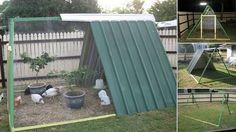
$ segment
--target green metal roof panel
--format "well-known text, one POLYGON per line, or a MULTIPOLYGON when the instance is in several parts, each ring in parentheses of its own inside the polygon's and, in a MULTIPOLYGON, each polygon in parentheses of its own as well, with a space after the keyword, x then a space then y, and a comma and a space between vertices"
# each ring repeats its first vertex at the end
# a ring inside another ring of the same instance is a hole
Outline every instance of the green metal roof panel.
MULTIPOLYGON (((207 63, 209 59, 208 54, 206 49, 198 49, 194 54, 192 59, 189 64, 187 68, 188 73, 192 74, 194 70, 201 69, 203 70, 207 64, 207 63)), ((208 69, 214 69, 215 71, 215 68, 212 61, 211 60, 207 68, 208 69)))
POLYGON ((107 81, 110 89, 117 114, 120 115, 135 113, 168 107, 176 105, 176 82, 170 65, 164 49, 161 42, 155 26, 152 21, 93 21, 95 22, 90 22, 93 35, 97 49, 103 65, 107 81))

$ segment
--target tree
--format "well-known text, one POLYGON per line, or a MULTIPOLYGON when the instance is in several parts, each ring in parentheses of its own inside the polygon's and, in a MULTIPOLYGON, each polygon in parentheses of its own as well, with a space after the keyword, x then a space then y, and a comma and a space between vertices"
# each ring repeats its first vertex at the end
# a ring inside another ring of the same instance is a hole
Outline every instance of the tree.
POLYGON ((158 21, 163 21, 176 19, 176 0, 168 0, 161 2, 158 0, 154 3, 154 5, 147 11, 152 14, 153 14, 157 22, 158 21))
POLYGON ((143 8, 144 1, 142 0, 132 0, 134 1, 128 3, 128 5, 127 3, 125 7, 117 7, 112 10, 112 12, 119 13, 119 14, 132 13, 142 13, 144 9, 143 8))
POLYGON ((3 5, 0 5, 0 12, 3 12, 8 6, 10 2, 9 1, 5 1, 1 4, 3 5))
MULTIPOLYGON (((7 23, 8 18, 21 17, 43 17, 58 16, 62 13, 96 13, 100 12, 100 8, 98 7, 97 0, 11 0, 11 1, 7 3, 11 5, 7 8, 0 19, 0 26, 5 25, 7 25, 8 21, 7 23)), ((70 23, 69 24, 65 22, 64 23, 58 22, 48 21, 45 21, 41 22, 33 22, 29 23, 23 22, 18 24, 15 29, 15 32, 19 33, 28 32, 26 33, 47 32, 52 32, 52 31, 56 32, 65 31, 84 30, 86 25, 87 24, 80 24, 79 28, 78 25, 76 28, 76 24, 70 23)))
POLYGON ((10 8, 9 7, 5 13, 5 15, 7 18, 12 17, 38 17, 55 16, 59 16, 60 13, 86 13, 90 12, 91 13, 95 13, 100 12, 100 8, 98 7, 97 0, 12 0, 10 8))

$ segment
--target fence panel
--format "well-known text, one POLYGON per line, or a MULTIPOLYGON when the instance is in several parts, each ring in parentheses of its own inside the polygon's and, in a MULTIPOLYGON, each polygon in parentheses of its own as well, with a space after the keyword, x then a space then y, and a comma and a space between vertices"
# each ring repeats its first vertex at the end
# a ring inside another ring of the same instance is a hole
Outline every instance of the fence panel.
MULTIPOLYGON (((29 83, 29 81, 35 79, 35 72, 32 72, 30 68, 29 69, 29 64, 25 64, 20 56, 24 52, 28 54, 33 58, 38 56, 45 52, 49 53, 50 56, 54 56, 56 58, 54 62, 50 62, 45 69, 41 70, 38 77, 46 78, 49 73, 54 70, 59 71, 66 69, 69 71, 76 69, 79 65, 79 61, 82 49, 84 36, 84 32, 61 32, 59 33, 52 33, 22 34, 15 34, 14 55, 14 67, 15 85, 25 85, 29 83)), ((177 40, 176 35, 177 33, 176 28, 170 27, 172 28, 166 28, 158 29, 164 47, 166 51, 171 65, 175 70, 177 66, 177 60, 176 56, 177 52, 177 40)), ((6 66, 7 58, 7 45, 3 45, 3 58, 4 62, 5 74, 6 76, 7 64, 6 66)), ((9 38, 9 35, 0 36, 4 42, 8 42, 9 38)))
POLYGON ((177 45, 178 47, 177 42, 177 32, 176 27, 171 27, 167 28, 162 28, 158 29, 163 45, 167 53, 168 58, 173 69, 176 69, 177 67, 177 45))
MULTIPOLYGON (((50 33, 28 34, 16 34, 15 36, 14 53, 14 76, 16 80, 20 81, 20 83, 16 81, 17 85, 23 85, 28 82, 24 81, 27 80, 35 76, 35 72, 32 72, 30 68, 29 69, 29 64, 25 64, 20 56, 24 52, 28 54, 32 57, 34 58, 41 55, 43 52, 47 52, 50 56, 54 56, 55 57, 55 61, 48 64, 45 69, 42 69, 39 73, 39 77, 45 77, 52 71, 60 71, 66 69, 69 71, 76 69, 79 65, 79 61, 83 44, 83 39, 84 33, 82 32, 65 32, 63 33, 50 33)), ((7 60, 7 45, 4 45, 3 52, 4 50, 3 57, 4 61, 6 62, 7 60)), ((3 37, 3 41, 8 41, 9 37, 8 35, 4 35, 3 37)))

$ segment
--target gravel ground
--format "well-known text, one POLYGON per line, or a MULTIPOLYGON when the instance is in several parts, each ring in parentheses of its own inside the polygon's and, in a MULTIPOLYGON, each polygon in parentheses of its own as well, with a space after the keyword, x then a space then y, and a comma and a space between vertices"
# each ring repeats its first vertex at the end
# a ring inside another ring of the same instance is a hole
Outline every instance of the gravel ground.
MULTIPOLYGON (((86 92, 84 106, 80 109, 71 109, 66 106, 64 98, 61 94, 53 98, 44 98, 44 104, 35 104, 31 99, 30 95, 26 95, 26 96, 22 93, 16 94, 22 96, 22 99, 23 103, 19 106, 15 108, 15 127, 22 127, 31 125, 35 125, 44 124, 62 121, 66 121, 75 119, 79 119, 89 117, 108 114, 114 113, 113 105, 105 106, 101 106, 100 104, 100 100, 97 94, 98 91, 95 90, 91 88, 79 88, 86 92)), ((110 98, 111 100, 111 96, 109 96, 110 98)), ((63 90, 66 91, 66 89, 63 90)))

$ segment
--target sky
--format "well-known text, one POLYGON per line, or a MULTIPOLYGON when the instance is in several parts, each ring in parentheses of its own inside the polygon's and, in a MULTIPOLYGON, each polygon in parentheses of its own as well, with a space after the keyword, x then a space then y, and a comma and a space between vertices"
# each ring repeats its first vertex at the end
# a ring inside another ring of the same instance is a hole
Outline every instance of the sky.
POLYGON ((2 2, 6 0, 0 0, 0 4, 4 3, 2 2))
MULTIPOLYGON (((113 9, 115 7, 123 7, 128 3, 132 1, 133 0, 98 0, 98 4, 103 8, 109 10, 113 9)), ((148 8, 156 1, 158 0, 156 0, 144 0, 145 2, 143 6, 145 10, 146 9, 148 8)), ((164 0, 160 0, 162 1, 164 0)))
MULTIPOLYGON (((124 7, 127 3, 133 1, 131 0, 98 0, 98 3, 100 6, 101 7, 104 9, 109 10, 113 9, 115 7, 124 7)), ((143 7, 145 8, 143 9, 146 9, 150 7, 155 1, 158 1, 156 0, 144 0, 145 2, 143 7)), ((0 4, 2 4, 3 1, 6 1, 4 0, 0 0, 0 4)), ((165 0, 161 0, 159 1, 163 1, 165 0)))

